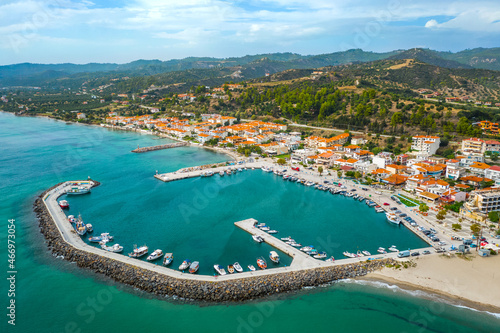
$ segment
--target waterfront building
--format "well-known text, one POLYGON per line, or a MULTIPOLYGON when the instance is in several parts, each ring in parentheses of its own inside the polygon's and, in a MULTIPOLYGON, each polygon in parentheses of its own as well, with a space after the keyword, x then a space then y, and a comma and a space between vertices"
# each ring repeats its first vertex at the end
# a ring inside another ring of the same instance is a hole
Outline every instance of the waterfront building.
POLYGON ((416 192, 417 188, 423 183, 430 180, 431 178, 432 177, 422 174, 417 174, 412 176, 411 176, 407 179, 405 187, 406 190, 412 192, 416 192))
POLYGON ((82 119, 86 119, 86 114, 84 113, 77 113, 77 119, 82 120, 82 119))
POLYGON ((460 212, 461 215, 475 220, 484 221, 486 220, 489 212, 494 211, 500 211, 500 188, 488 188, 486 189, 478 190, 471 192, 469 199, 465 203, 461 209, 460 212))

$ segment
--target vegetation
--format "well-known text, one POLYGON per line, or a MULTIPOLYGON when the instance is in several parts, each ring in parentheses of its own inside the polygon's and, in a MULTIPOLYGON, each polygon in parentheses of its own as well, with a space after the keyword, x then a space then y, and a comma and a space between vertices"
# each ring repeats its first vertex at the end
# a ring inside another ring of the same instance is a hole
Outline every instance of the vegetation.
POLYGON ((472 232, 474 236, 478 237, 480 233, 481 229, 481 226, 477 223, 475 223, 470 226, 471 232, 472 232))
POLYGON ((443 209, 444 210, 440 210, 436 215, 436 219, 440 220, 441 221, 445 219, 447 211, 443 209))
POLYGON ((455 230, 455 231, 463 229, 462 228, 462 227, 460 223, 455 223, 453 224, 452 225, 452 229, 455 230))
POLYGON ((453 204, 449 204, 445 205, 445 208, 454 212, 458 213, 460 212, 460 208, 463 206, 464 202, 454 202, 453 204))
POLYGON ((500 217, 498 212, 496 211, 492 211, 488 213, 488 215, 489 219, 493 222, 498 222, 500 217))
POLYGON ((429 209, 430 208, 426 205, 428 204, 422 203, 421 203, 419 207, 419 210, 422 212, 427 212, 429 209))

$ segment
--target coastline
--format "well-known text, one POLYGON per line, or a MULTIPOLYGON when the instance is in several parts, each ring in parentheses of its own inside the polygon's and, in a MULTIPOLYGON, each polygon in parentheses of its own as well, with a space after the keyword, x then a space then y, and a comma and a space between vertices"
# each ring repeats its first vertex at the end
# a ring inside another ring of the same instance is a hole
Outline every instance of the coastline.
POLYGON ((449 257, 444 255, 437 255, 421 257, 415 261, 417 266, 405 269, 384 268, 357 280, 364 281, 373 281, 386 283, 397 286, 404 290, 417 291, 442 296, 447 299, 451 304, 469 307, 481 311, 491 312, 500 315, 500 290, 496 286, 500 272, 494 270, 500 266, 500 256, 492 256, 485 258, 480 257, 475 253, 471 253, 468 260, 453 255, 449 257))

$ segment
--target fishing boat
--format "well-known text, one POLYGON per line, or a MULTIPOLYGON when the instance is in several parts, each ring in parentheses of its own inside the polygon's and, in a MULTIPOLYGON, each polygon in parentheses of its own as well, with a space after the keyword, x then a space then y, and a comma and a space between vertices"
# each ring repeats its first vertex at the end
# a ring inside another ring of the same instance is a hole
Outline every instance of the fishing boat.
POLYGON ((381 213, 385 211, 384 210, 382 207, 378 206, 377 207, 376 205, 375 210, 377 213, 381 213))
POLYGON ((386 215, 388 221, 395 224, 399 225, 401 222, 401 221, 398 217, 394 212, 387 212, 386 215))
POLYGON ((235 271, 234 266, 231 264, 227 266, 227 269, 230 274, 233 274, 235 271))
POLYGON ((161 258, 164 254, 162 250, 160 249, 158 249, 156 250, 148 256, 146 260, 151 261, 157 260, 157 259, 161 258))
POLYGON ((227 175, 231 175, 232 171, 231 173, 231 170, 228 169, 226 172, 227 175))
POLYGON ((399 252, 399 250, 395 247, 397 246, 393 245, 387 249, 390 251, 393 252, 399 252))
POLYGON ((312 256, 313 255, 319 254, 317 253, 319 252, 315 249, 314 249, 310 251, 305 252, 307 253, 307 254, 312 256))
POLYGON ((363 257, 364 255, 361 250, 358 250, 356 254, 357 257, 363 257))
POLYGON ((119 245, 120 244, 115 244, 111 246, 107 246, 105 241, 101 241, 100 244, 102 249, 106 250, 107 251, 117 253, 121 253, 123 250, 123 246, 119 245))
POLYGON ((315 248, 312 246, 307 246, 300 248, 300 251, 306 252, 311 251, 315 248))
POLYGON ((75 222, 75 230, 78 235, 83 236, 87 231, 86 225, 85 225, 81 219, 80 219, 75 222))
POLYGON ((243 270, 241 266, 238 262, 235 262, 233 265, 233 266, 237 273, 238 272, 240 273, 243 272, 243 270))
POLYGON ((263 241, 262 237, 261 237, 257 235, 252 235, 252 237, 255 242, 262 243, 263 241))
POLYGON ((199 263, 198 261, 194 261, 189 267, 189 273, 193 274, 197 272, 199 268, 199 263))
POLYGON ((280 262, 280 258, 277 252, 273 251, 270 251, 269 256, 270 260, 275 263, 278 264, 280 262))
POLYGON ((257 260, 257 264, 259 268, 263 270, 267 268, 267 262, 262 258, 258 258, 257 260))
POLYGON ((188 269, 192 262, 190 261, 192 260, 186 259, 186 261, 185 259, 179 267, 179 270, 183 271, 187 269, 188 269))
POLYGON ((325 262, 334 262, 335 260, 333 256, 331 256, 331 257, 325 260, 325 262))
POLYGON ((371 253, 365 250, 361 252, 363 253, 362 254, 366 256, 371 256, 371 253))
POLYGON ((216 272, 220 275, 226 275, 226 272, 223 266, 219 265, 215 264, 217 265, 214 265, 214 268, 216 272))
POLYGON ((108 242, 113 241, 114 237, 115 236, 112 236, 108 233, 102 233, 101 235, 88 238, 89 242, 100 243, 101 241, 108 242))
POLYGON ((67 200, 62 200, 58 202, 60 207, 63 209, 65 209, 69 208, 69 204, 67 200))
POLYGON ((170 265, 172 262, 174 258, 173 253, 166 253, 163 260, 163 265, 166 266, 170 265))
POLYGON ((355 254, 351 253, 347 252, 349 251, 345 251, 344 250, 343 255, 350 258, 355 258, 356 256, 355 254))
POLYGON ((219 174, 222 178, 223 177, 225 173, 223 172, 225 171, 220 171, 219 174))
POLYGON ((68 217, 68 221, 71 223, 75 223, 76 221, 75 217, 73 216, 75 215, 69 215, 68 217))
POLYGON ((254 271, 257 269, 252 265, 248 265, 248 268, 251 270, 249 271, 254 271))
POLYGON ((86 194, 91 192, 91 187, 89 186, 72 186, 66 193, 69 195, 77 195, 86 194))
POLYGON ((136 247, 138 246, 134 245, 134 249, 133 252, 129 253, 129 257, 136 258, 142 257, 143 256, 147 254, 149 249, 148 249, 147 245, 146 247, 145 245, 138 248, 136 247))
POLYGON ((383 254, 387 253, 388 252, 384 249, 386 248, 380 247, 377 249, 377 252, 383 254))
POLYGON ((93 228, 92 224, 88 223, 86 225, 87 231, 88 233, 92 233, 93 232, 93 228))
POLYGON ((326 252, 322 251, 323 252, 320 252, 317 254, 313 256, 313 258, 318 259, 322 259, 326 258, 327 255, 326 252))
POLYGON ((279 232, 276 230, 270 230, 266 232, 269 234, 276 234, 279 232))

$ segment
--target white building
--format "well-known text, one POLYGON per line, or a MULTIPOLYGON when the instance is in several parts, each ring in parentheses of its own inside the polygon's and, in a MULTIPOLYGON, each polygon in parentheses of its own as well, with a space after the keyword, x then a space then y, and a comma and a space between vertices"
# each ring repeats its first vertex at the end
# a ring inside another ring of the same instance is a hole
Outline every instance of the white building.
POLYGON ((485 170, 485 177, 494 180, 496 185, 500 185, 500 167, 498 166, 491 166, 490 168, 485 170))
POLYGON ((387 165, 392 164, 393 164, 392 153, 386 152, 382 152, 373 157, 372 163, 376 165, 378 168, 385 169, 387 165))
POLYGON ((435 154, 439 147, 440 143, 440 138, 436 136, 415 136, 411 139, 413 139, 411 149, 420 152, 422 156, 430 156, 435 154))

